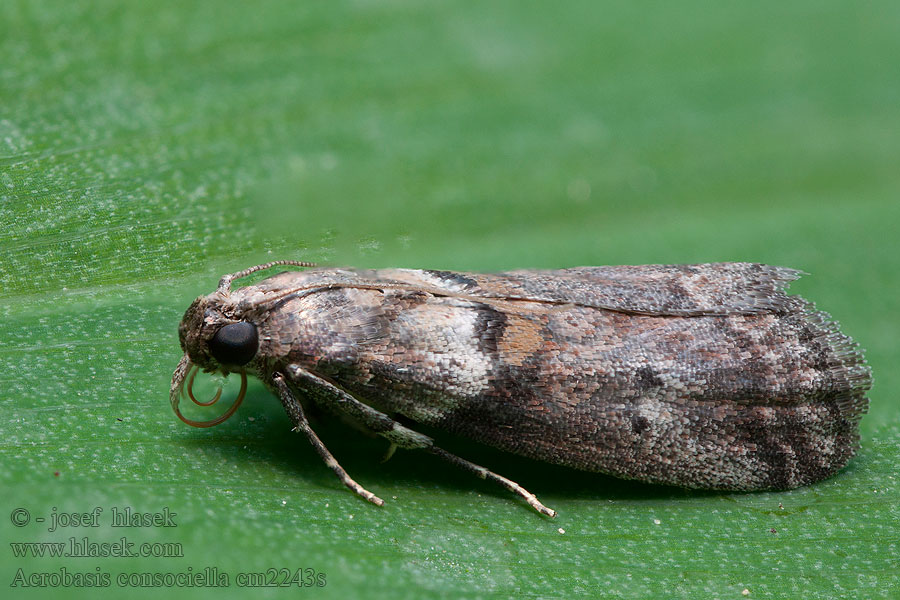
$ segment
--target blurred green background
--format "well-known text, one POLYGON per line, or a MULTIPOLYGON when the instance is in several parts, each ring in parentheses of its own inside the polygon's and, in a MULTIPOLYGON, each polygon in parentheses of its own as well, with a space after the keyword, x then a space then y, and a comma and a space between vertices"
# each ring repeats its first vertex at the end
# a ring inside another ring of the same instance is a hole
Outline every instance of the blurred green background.
MULTIPOLYGON (((159 590, 116 587, 118 574, 198 572, 213 566, 230 577, 230 588, 180 590, 187 599, 239 595, 237 573, 311 569, 326 576, 325 588, 256 590, 269 598, 302 593, 340 597, 447 597, 900 598, 900 413, 897 409, 900 239, 900 3, 763 2, 729 6, 700 2, 618 4, 591 2, 108 2, 10 0, 0 4, 0 478, 3 492, 0 585, 41 573, 108 573, 117 597, 147 596, 159 590), (388 503, 378 510, 345 491, 291 426, 276 400, 256 385, 236 418, 213 430, 192 430, 174 419, 168 403, 168 381, 180 355, 175 326, 192 298, 212 290, 219 275, 278 257, 340 264, 477 270, 588 265, 750 260, 797 267, 811 274, 791 286, 834 315, 866 350, 875 378, 859 457, 833 480, 787 493, 711 494, 644 485, 539 465, 453 439, 444 444, 521 482, 561 515, 543 519, 505 492, 425 456, 406 452, 380 465, 384 443, 324 419, 314 425, 348 471, 388 503), (16 556, 21 542, 116 541, 125 535, 133 543, 181 543, 183 558, 63 558, 16 556), (140 512, 174 511, 177 528, 110 528, 111 510, 128 506, 140 512), (47 528, 54 506, 58 513, 104 508, 99 527, 47 528), (28 509, 32 520, 19 528, 11 523, 14 508, 28 509)), ((22 597, 96 597, 91 588, 15 588, 22 597)))

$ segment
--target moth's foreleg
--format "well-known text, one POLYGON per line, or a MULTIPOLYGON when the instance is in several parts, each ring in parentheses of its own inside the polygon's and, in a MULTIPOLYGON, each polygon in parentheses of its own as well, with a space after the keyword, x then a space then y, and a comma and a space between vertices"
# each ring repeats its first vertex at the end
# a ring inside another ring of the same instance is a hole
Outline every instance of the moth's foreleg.
MULTIPOLYGON (((508 490, 520 496, 535 510, 551 517, 556 516, 556 512, 542 504, 534 495, 518 484, 487 469, 452 454, 436 446, 431 438, 406 427, 385 414, 358 400, 351 395, 327 381, 295 365, 291 365, 286 369, 293 382, 311 394, 318 401, 341 413, 349 416, 371 431, 389 440, 395 446, 406 449, 423 449, 479 477, 499 484, 508 490)), ((282 380, 281 386, 287 387, 282 380)))
POLYGON ((384 501, 355 482, 339 464, 310 426, 305 416, 301 403, 295 398, 286 384, 283 377, 279 372, 273 375, 273 383, 278 391, 279 397, 285 409, 295 426, 295 431, 304 433, 311 444, 327 465, 337 476, 344 485, 363 498, 379 506, 383 506, 384 501))

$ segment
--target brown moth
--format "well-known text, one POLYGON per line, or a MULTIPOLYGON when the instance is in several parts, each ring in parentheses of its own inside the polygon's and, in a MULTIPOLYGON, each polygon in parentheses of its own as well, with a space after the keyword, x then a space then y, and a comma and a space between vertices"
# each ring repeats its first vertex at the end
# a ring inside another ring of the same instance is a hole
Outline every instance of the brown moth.
POLYGON ((855 343, 809 301, 784 293, 800 271, 752 263, 586 267, 547 271, 525 270, 494 274, 402 269, 367 270, 313 268, 276 274, 253 285, 231 290, 233 280, 276 265, 315 267, 309 263, 279 260, 222 277, 216 291, 191 303, 178 329, 184 355, 173 376, 170 401, 179 418, 194 426, 212 426, 231 416, 244 396, 247 372, 258 377, 280 400, 295 425, 347 487, 376 505, 384 502, 350 478, 308 425, 300 398, 346 416, 400 448, 423 449, 516 493, 542 514, 556 515, 518 484, 439 448, 431 438, 395 421, 396 415, 533 459, 653 483, 721 490, 783 490, 819 481, 842 469, 858 448, 858 422, 867 408, 871 373, 855 343), (210 405, 196 401, 191 390, 196 369, 240 374, 243 386, 233 406, 220 417, 203 423, 185 418, 178 408, 184 390, 197 404, 210 405))

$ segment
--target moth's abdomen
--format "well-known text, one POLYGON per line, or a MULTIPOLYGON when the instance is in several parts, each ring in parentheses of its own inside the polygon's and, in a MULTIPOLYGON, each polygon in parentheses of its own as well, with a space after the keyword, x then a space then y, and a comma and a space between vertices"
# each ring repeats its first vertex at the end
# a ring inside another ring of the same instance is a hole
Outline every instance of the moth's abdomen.
POLYGON ((494 359, 488 377, 489 385, 475 397, 459 400, 459 405, 446 411, 439 425, 489 444, 533 458, 644 481, 700 488, 744 490, 792 488, 826 478, 845 465, 858 447, 858 423, 868 404, 865 394, 871 385, 870 373, 854 343, 822 314, 798 298, 780 314, 679 317, 642 316, 578 307, 532 315, 498 313, 492 324, 491 341, 476 346, 494 359))

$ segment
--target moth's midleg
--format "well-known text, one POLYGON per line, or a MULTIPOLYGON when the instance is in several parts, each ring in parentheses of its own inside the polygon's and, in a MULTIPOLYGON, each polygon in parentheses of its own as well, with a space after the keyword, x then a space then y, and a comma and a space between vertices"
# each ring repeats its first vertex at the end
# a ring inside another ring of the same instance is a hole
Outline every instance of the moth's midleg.
POLYGON ((352 479, 340 465, 309 425, 299 401, 295 398, 286 384, 283 376, 276 372, 273 376, 273 381, 285 410, 295 425, 295 430, 304 433, 311 444, 329 467, 337 476, 344 485, 363 498, 379 506, 383 506, 384 501, 364 488, 352 479))
MULTIPOLYGON (((348 393, 325 380, 295 365, 291 365, 287 368, 293 380, 309 390, 316 400, 356 419, 360 424, 387 439, 396 446, 407 449, 423 449, 479 477, 496 483, 523 498, 532 508, 541 513, 552 517, 556 516, 556 512, 542 504, 534 495, 520 485, 485 468, 470 462, 435 446, 431 438, 407 428, 387 415, 358 400, 348 393)), ((278 389, 288 388, 282 379, 278 389)), ((301 416, 303 408, 299 408, 301 416)))

